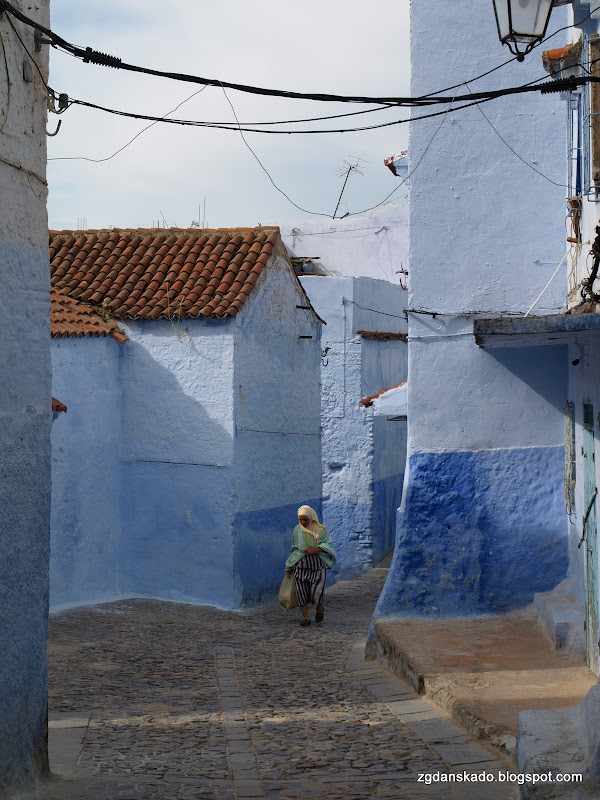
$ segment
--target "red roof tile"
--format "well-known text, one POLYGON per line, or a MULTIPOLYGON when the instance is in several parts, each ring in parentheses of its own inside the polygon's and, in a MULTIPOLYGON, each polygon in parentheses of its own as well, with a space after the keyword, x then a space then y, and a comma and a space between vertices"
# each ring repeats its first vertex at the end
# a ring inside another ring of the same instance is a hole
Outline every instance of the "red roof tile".
POLYGON ((119 329, 116 323, 108 314, 104 314, 70 297, 62 291, 51 287, 50 293, 51 297, 51 337, 56 338, 64 337, 97 336, 111 336, 119 342, 123 342, 128 339, 119 329))
POLYGON ((396 385, 389 387, 384 388, 377 393, 361 400, 361 403, 366 407, 370 407, 375 399, 377 399, 387 392, 393 389, 399 388, 407 383, 405 381, 396 385))
POLYGON ((554 77, 558 78, 562 77, 561 71, 573 67, 579 67, 582 45, 582 39, 572 44, 558 48, 543 51, 542 56, 543 68, 554 77))
POLYGON ((142 319, 214 317, 223 318, 235 316, 247 298, 280 239, 278 228, 207 229, 127 229, 50 232, 51 285, 75 299, 101 306, 115 318, 142 319))

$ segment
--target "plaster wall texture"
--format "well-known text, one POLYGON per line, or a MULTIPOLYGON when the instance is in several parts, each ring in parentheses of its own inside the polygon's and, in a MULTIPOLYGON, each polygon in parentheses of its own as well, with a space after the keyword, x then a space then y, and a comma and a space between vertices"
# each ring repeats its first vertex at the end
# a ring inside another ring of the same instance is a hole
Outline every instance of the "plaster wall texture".
MULTIPOLYGON (((577 187, 574 173, 569 193, 572 197, 579 195, 581 206, 579 225, 581 246, 570 248, 568 261, 569 265, 569 276, 567 282, 567 297, 569 307, 578 306, 586 298, 582 297, 581 284, 590 274, 592 262, 589 257, 591 246, 596 237, 596 227, 600 221, 600 209, 593 191, 588 195, 582 192, 583 187, 577 187)), ((584 20, 570 30, 570 38, 572 42, 579 41, 583 33, 593 37, 600 32, 600 18, 597 10, 590 17, 590 12, 595 4, 595 0, 591 3, 574 1, 569 7, 569 21, 572 25, 575 20, 584 20)), ((593 165, 592 134, 588 138, 588 148, 592 151, 583 159, 582 172, 587 169, 588 173, 583 179, 584 183, 591 181, 591 174, 598 165, 593 165)), ((580 94, 574 94, 573 99, 577 99, 586 114, 585 105, 588 101, 588 94, 585 90, 580 94)), ((574 131, 575 145, 579 136, 583 139, 583 128, 574 131)), ((575 236, 576 232, 570 225, 569 235, 575 236)), ((580 152, 585 148, 579 143, 580 152)))
MULTIPOLYGON (((564 230, 564 187, 566 181, 564 104, 557 95, 508 96, 482 106, 449 113, 411 180, 409 200, 410 234, 410 307, 443 312, 527 310, 546 284, 565 253, 564 230), (481 110, 521 157, 560 185, 554 186, 522 163, 500 139, 482 115, 481 110)), ((440 88, 440 76, 454 75, 467 80, 501 63, 509 54, 499 43, 492 6, 484 0, 439 0, 434 16, 427 0, 413 0, 411 7, 411 94, 420 95, 440 88)), ((537 52, 520 64, 516 60, 471 86, 473 91, 523 84, 540 76, 541 65, 537 52)), ((440 124, 439 118, 411 123, 409 154, 411 171, 440 124)), ((536 307, 538 313, 558 312, 564 305, 565 267, 536 307)), ((568 23, 566 9, 554 8, 548 34, 568 23)), ((552 46, 562 46, 558 36, 552 46)))
MULTIPOLYGON (((0 720, 0 797, 23 788, 48 770, 46 705, 47 695, 46 636, 48 609, 48 578, 50 507, 50 432, 51 422, 49 294, 45 167, 46 153, 45 120, 45 89, 37 73, 30 84, 23 80, 23 50, 4 18, 0 23, 11 82, 10 104, 5 81, 0 86, 2 125, 0 132, 0 194, 3 203, 0 218, 0 337, 3 345, 0 354, 0 449, 2 468, 0 483, 0 610, 0 720)), ((48 24, 48 2, 42 2, 28 12, 41 22, 48 24)), ((28 47, 33 51, 33 32, 14 22, 28 47)), ((36 58, 44 76, 49 73, 46 52, 36 58)))
POLYGON ((322 347, 329 347, 321 372, 322 393, 321 410, 323 433, 323 521, 332 534, 339 554, 334 576, 346 577, 364 571, 389 550, 393 543, 394 516, 391 512, 392 495, 402 484, 402 471, 394 458, 383 455, 389 448, 402 447, 402 435, 397 443, 392 430, 374 429, 372 409, 362 407, 360 400, 406 378, 406 344, 398 340, 388 342, 364 339, 355 332, 359 330, 393 332, 407 330, 402 311, 403 291, 387 282, 365 278, 339 278, 303 277, 301 281, 318 313, 328 324, 323 330, 322 347))
POLYGON ((406 460, 407 442, 407 419, 396 419, 380 414, 373 414, 373 432, 374 448, 372 481, 373 505, 373 517, 372 526, 377 535, 373 535, 373 546, 372 563, 376 564, 394 547, 397 510, 401 501, 406 460))
POLYGON ((591 800, 595 800, 600 794, 600 776, 598 765, 600 758, 600 686, 596 685, 590 690, 581 704, 572 708, 521 712, 519 716, 516 754, 519 772, 545 771, 583 776, 577 784, 567 782, 551 784, 524 784, 522 795, 525 800, 591 800))
MULTIPOLYGON (((411 124, 409 154, 411 170, 428 149, 411 181, 409 201, 410 261, 409 307, 437 314, 409 314, 408 459, 403 498, 398 514, 395 557, 375 616, 405 614, 444 616, 502 611, 532 602, 534 592, 552 589, 566 574, 567 526, 563 497, 564 421, 562 413, 566 397, 566 353, 564 347, 484 351, 474 343, 472 313, 526 312, 564 255, 564 191, 530 170, 506 147, 483 116, 481 110, 519 155, 561 185, 565 183, 564 110, 558 98, 529 96, 526 102, 516 97, 448 114, 441 127, 439 119, 411 124)), ((472 78, 503 61, 490 4, 444 0, 436 5, 436 15, 424 0, 413 0, 411 7, 412 93, 416 95, 439 88, 441 74, 472 78)), ((512 63, 502 68, 502 85, 522 84, 539 76, 540 65, 534 55, 522 64, 512 63)), ((564 273, 558 275, 536 308, 538 313, 556 313, 564 306, 564 273)), ((473 90, 499 86, 497 72, 473 84, 473 90)), ((552 28, 566 24, 564 9, 553 10, 552 28)))
MULTIPOLYGON (((592 338, 569 346, 568 368, 569 372, 569 401, 573 402, 575 413, 575 447, 576 461, 575 508, 570 517, 569 534, 569 575, 573 578, 577 598, 582 608, 586 609, 585 546, 578 547, 583 528, 583 518, 585 513, 584 490, 584 462, 582 453, 583 439, 583 403, 590 403, 594 408, 594 425, 596 429, 596 443, 600 408, 600 344, 592 338), (573 366, 571 361, 579 359, 579 363, 573 366)), ((600 452, 596 446, 595 466, 596 470, 596 485, 600 487, 600 452)))
POLYGON ((374 481, 374 495, 381 493, 381 500, 374 498, 375 513, 384 508, 385 517, 382 523, 386 530, 385 542, 388 552, 394 545, 395 540, 397 511, 401 504, 406 465, 408 430, 407 415, 408 411, 407 396, 408 385, 406 382, 399 387, 390 390, 374 400, 373 407, 375 434, 375 450, 376 456, 374 472, 377 477, 374 481), (380 438, 384 439, 382 444, 380 438))
POLYGON ((406 417, 408 412, 407 398, 408 390, 408 385, 406 382, 401 385, 384 393, 380 397, 375 399, 373 404, 375 416, 402 416, 406 417))
POLYGON ((251 605, 274 597, 281 582, 285 561, 289 553, 293 529, 297 523, 297 508, 304 503, 321 513, 321 432, 320 406, 321 324, 314 311, 296 308, 307 305, 307 297, 283 253, 278 253, 261 276, 252 295, 236 318, 234 383, 235 425, 234 451, 235 455, 234 512, 233 540, 236 605, 251 605))
POLYGON ((335 277, 362 276, 388 281, 398 285, 399 281, 397 271, 407 267, 408 257, 408 208, 406 202, 385 205, 359 216, 342 219, 312 220, 278 223, 283 241, 292 257, 318 257, 321 265, 335 277))
MULTIPOLYGON (((1 128, 0 133, 0 261, 2 309, 0 316, 1 351, 0 356, 0 451, 3 470, 0 482, 0 643, 0 796, 8 795, 28 785, 47 770, 47 689, 46 638, 48 603, 48 565, 49 559, 51 386, 49 312, 49 271, 48 264, 45 165, 46 153, 45 120, 45 89, 35 69, 33 82, 23 81, 23 48, 3 19, 0 23, 11 81, 10 104, 5 80, 0 85, 1 128)), ((33 9, 26 7, 25 12, 48 25, 48 2, 43 0, 33 9)), ((14 22, 29 50, 34 53, 33 32, 14 22)), ((47 51, 35 56, 43 75, 47 76, 47 51)))
POLYGON ((51 514, 50 607, 52 611, 74 604, 101 602, 117 595, 117 549, 121 533, 120 497, 121 489, 122 405, 119 375, 119 344, 111 337, 52 338, 53 394, 67 406, 67 412, 58 415, 52 427, 52 495, 51 514))
POLYGON ((148 596, 234 608, 271 598, 278 588, 299 506, 306 501, 321 511, 320 374, 320 322, 313 311, 296 308, 309 302, 282 249, 265 270, 239 317, 228 321, 190 320, 183 322, 121 322, 129 341, 119 346, 113 339, 54 340, 55 390, 70 409, 54 423, 53 608, 120 596, 148 596))
POLYGON ((186 320, 185 324, 156 321, 132 322, 121 325, 129 340, 121 346, 120 373, 123 402, 123 447, 122 534, 118 551, 118 586, 122 592, 231 607, 234 602, 232 588, 233 553, 231 540, 233 467, 233 389, 234 323, 186 320))

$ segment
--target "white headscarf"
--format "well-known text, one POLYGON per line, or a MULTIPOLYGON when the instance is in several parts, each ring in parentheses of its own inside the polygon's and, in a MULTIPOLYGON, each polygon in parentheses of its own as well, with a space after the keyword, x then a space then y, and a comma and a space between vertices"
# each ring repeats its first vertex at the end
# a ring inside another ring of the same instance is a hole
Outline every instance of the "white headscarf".
POLYGON ((308 528, 305 527, 299 522, 301 528, 305 534, 313 535, 317 543, 326 527, 319 522, 317 513, 311 507, 304 505, 298 509, 298 517, 303 516, 308 517, 311 521, 308 528))

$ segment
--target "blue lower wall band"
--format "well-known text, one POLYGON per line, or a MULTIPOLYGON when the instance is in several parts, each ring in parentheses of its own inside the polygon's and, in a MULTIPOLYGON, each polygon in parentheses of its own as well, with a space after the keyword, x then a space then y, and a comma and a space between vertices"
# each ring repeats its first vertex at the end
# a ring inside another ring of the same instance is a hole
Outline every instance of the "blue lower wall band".
POLYGON ((297 512, 300 505, 305 504, 313 507, 322 520, 321 498, 274 508, 236 513, 234 521, 234 574, 241 597, 237 598, 241 605, 249 606, 275 600, 285 571, 285 562, 290 553, 293 530, 297 523, 297 512))
POLYGON ((525 606, 532 602, 534 593, 551 590, 565 577, 567 570, 567 521, 563 496, 564 447, 507 449, 485 451, 417 454, 411 457, 405 511, 398 511, 396 542, 393 563, 375 613, 376 617, 400 615, 448 616, 503 612, 525 606))

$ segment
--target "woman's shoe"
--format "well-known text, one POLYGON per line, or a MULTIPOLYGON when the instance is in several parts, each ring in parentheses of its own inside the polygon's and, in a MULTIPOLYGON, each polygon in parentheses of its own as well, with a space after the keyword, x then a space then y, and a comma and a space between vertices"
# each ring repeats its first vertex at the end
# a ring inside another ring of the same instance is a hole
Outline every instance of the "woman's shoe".
POLYGON ((318 623, 320 623, 323 621, 324 617, 324 612, 317 612, 315 617, 315 621, 318 623))
POLYGON ((299 626, 305 627, 309 626, 311 624, 311 620, 309 619, 302 619, 299 624, 301 625, 299 626))

